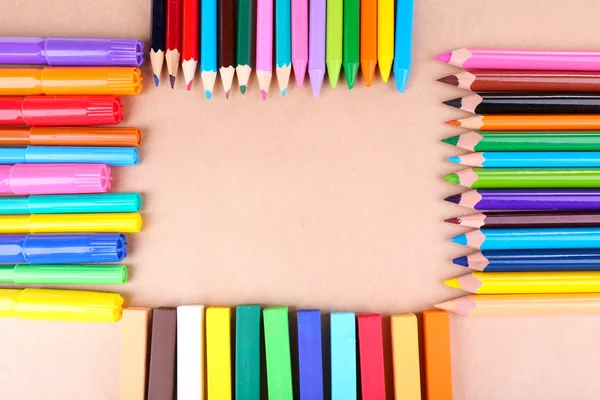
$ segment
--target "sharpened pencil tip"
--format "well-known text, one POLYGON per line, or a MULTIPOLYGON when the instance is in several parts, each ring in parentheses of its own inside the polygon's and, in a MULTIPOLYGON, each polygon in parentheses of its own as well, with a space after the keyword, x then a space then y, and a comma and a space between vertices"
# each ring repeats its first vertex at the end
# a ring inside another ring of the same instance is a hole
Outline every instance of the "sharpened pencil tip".
POLYGON ((459 138, 459 136, 452 136, 454 137, 445 138, 441 140, 444 144, 445 143, 455 146, 457 145, 459 138))
POLYGON ((446 124, 456 126, 461 126, 461 123, 457 120, 449 120, 451 121, 446 121, 446 124))
POLYGON ((243 96, 246 92, 246 88, 247 89, 246 85, 241 85, 240 87, 240 91, 243 96))
POLYGON ((230 95, 230 91, 226 91, 225 94, 226 99, 228 100, 230 95))
POLYGON ((445 219, 444 221, 448 223, 455 224, 460 224, 461 221, 460 220, 458 217, 454 217, 454 218, 445 219))
POLYGON ((160 80, 158 76, 157 75, 153 75, 155 86, 158 87, 159 85, 160 80))
POLYGON ((444 302, 436 304, 433 306, 436 308, 451 312, 455 312, 456 310, 456 306, 454 301, 446 301, 448 302, 444 302))
POLYGON ((186 86, 186 87, 189 92, 192 88, 193 84, 193 80, 189 82, 188 82, 186 86))
POLYGON ((455 184, 460 184, 460 180, 459 176, 455 173, 453 173, 445 176, 444 178, 447 182, 455 184))
POLYGON ((437 81, 443 83, 448 84, 454 86, 458 86, 459 82, 457 77, 454 75, 451 75, 437 79, 437 81))
POLYGON ((449 196, 444 199, 445 201, 457 204, 460 204, 461 198, 462 197, 461 194, 456 194, 458 195, 453 195, 449 196))
POLYGON ((450 162, 460 164, 461 162, 461 157, 459 156, 455 156, 453 157, 449 157, 448 160, 450 162))
POLYGON ((211 99, 212 95, 212 93, 208 90, 206 90, 205 93, 206 99, 211 99))
POLYGON ((456 98, 454 99, 448 100, 443 102, 443 104, 456 108, 460 108, 462 106, 462 102, 461 98, 456 98))
POLYGON ((176 77, 172 75, 169 76, 170 84, 171 88, 173 89, 175 85, 176 77))
POLYGON ((282 90, 281 89, 281 94, 284 98, 286 96, 287 92, 287 88, 286 88, 282 90))
POLYGON ((447 53, 437 54, 435 58, 439 61, 447 63, 450 61, 452 54, 451 52, 445 52, 447 53))
POLYGON ((467 245, 467 239, 466 235, 462 234, 463 235, 454 236, 456 237, 451 238, 451 242, 459 244, 465 246, 467 245))
POLYGON ((260 90, 261 94, 261 97, 263 101, 266 101, 267 97, 267 92, 264 90, 260 90))
POLYGON ((445 285, 456 289, 461 289, 460 283, 459 282, 457 278, 453 278, 445 281, 444 282, 445 285))
POLYGON ((466 256, 462 256, 462 257, 455 258, 453 261, 454 264, 457 265, 465 267, 468 267, 468 259, 466 256))

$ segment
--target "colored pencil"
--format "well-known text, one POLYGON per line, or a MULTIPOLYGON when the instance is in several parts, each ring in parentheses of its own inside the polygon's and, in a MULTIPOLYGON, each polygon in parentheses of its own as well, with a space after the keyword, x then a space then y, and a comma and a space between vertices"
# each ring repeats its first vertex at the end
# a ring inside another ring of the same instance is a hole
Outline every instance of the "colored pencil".
POLYGON ((447 175, 445 179, 449 182, 472 188, 582 188, 600 188, 600 169, 592 168, 549 168, 545 169, 539 168, 516 169, 512 168, 471 168, 447 175))
POLYGON ((445 281, 446 286, 466 291, 470 293, 485 294, 566 293, 589 293, 600 292, 600 271, 545 271, 543 272, 475 272, 445 281))
POLYGON ((377 314, 360 316, 357 319, 359 342, 361 374, 361 398, 364 400, 378 400, 386 398, 385 377, 383 351, 383 345, 381 321, 381 316, 377 314))
POLYGON ((308 0, 291 0, 291 15, 292 19, 291 23, 292 35, 292 63, 297 86, 302 87, 306 73, 309 58, 308 47, 308 0))
POLYGON ((378 30, 377 25, 378 9, 377 0, 361 0, 361 30, 360 37, 361 41, 360 58, 361 68, 365 84, 368 88, 371 86, 377 64, 377 36, 378 30))
POLYGON ((121 352, 120 385, 120 399, 141 400, 146 400, 146 383, 148 367, 148 356, 149 352, 148 345, 149 329, 152 312, 152 308, 140 307, 128 307, 122 311, 121 326, 121 352))
POLYGON ((355 314, 351 312, 334 312, 330 314, 330 332, 331 354, 331 400, 357 400, 357 366, 356 343, 356 325, 355 314))
POLYGON ((506 250, 529 249, 587 249, 600 248, 600 227, 556 227, 554 228, 500 228, 492 229, 484 228, 466 233, 455 237, 451 239, 452 242, 463 245, 482 250, 506 250))
POLYGON ((232 400, 231 372, 231 309, 226 307, 208 307, 205 312, 206 340, 206 362, 207 374, 206 376, 208 399, 232 400))
POLYGON ((511 70, 473 70, 464 71, 438 79, 438 81, 467 90, 478 92, 600 92, 600 76, 599 72, 555 71, 533 71, 511 70))
POLYGON ((449 315, 446 311, 436 310, 423 311, 423 342, 425 369, 426 391, 428 400, 452 400, 452 371, 450 335, 450 322, 449 315))
POLYGON ((276 71, 279 87, 282 96, 286 96, 292 64, 291 43, 291 0, 275 0, 275 26, 276 36, 275 34, 276 71))
POLYGON ((409 313, 410 314, 395 315, 391 316, 391 327, 393 362, 395 400, 421 400, 421 390, 418 322, 415 314, 409 313))
POLYGON ((394 15, 394 9, 395 7, 394 0, 378 0, 378 58, 379 70, 383 81, 387 82, 389 78, 393 63, 394 57, 394 26, 395 22, 394 15))
POLYGON ((487 189, 469 191, 464 193, 450 196, 445 199, 446 201, 474 209, 479 210, 540 210, 600 210, 600 190, 588 189, 528 189, 525 190, 487 189))
POLYGON ((591 115, 579 114, 539 115, 517 115, 507 114, 505 115, 479 115, 458 120, 447 121, 447 124, 469 129, 474 129, 484 131, 508 131, 529 130, 533 131, 556 130, 596 130, 600 129, 600 114, 591 115))
POLYGON ((393 66, 397 91, 404 92, 407 84, 411 68, 412 50, 412 38, 413 20, 414 0, 397 0, 396 10, 395 43, 394 65, 393 66))
POLYGON ((203 398, 204 358, 204 305, 182 305, 177 307, 177 400, 193 400, 203 398))
POLYGON ((534 93, 516 92, 514 93, 476 93, 460 98, 445 101, 444 104, 475 114, 589 114, 600 113, 600 95, 585 93, 534 93))
POLYGON ((236 73, 241 94, 245 94, 249 80, 253 64, 255 29, 255 22, 254 18, 255 10, 255 0, 238 0, 237 7, 238 7, 237 26, 236 59, 236 73))
POLYGON ((435 305, 435 307, 466 316, 521 316, 556 315, 595 315, 600 314, 600 293, 576 294, 524 294, 502 295, 469 295, 435 305))
POLYGON ((176 397, 176 334, 177 322, 176 309, 168 307, 161 307, 153 310, 152 321, 151 347, 150 356, 147 388, 147 400, 174 400, 176 397))
POLYGON ((181 0, 167 0, 166 23, 166 47, 165 58, 170 81, 171 88, 174 88, 175 83, 180 61, 181 49, 181 37, 182 15, 182 7, 181 0))
POLYGON ((260 400, 261 391, 261 305, 241 305, 236 308, 236 334, 235 339, 236 343, 235 352, 235 396, 236 400, 260 400))
POLYGON ((211 99, 217 74, 217 0, 201 0, 201 57, 200 64, 201 76, 206 98, 211 99))
POLYGON ((166 43, 166 30, 167 0, 152 0, 151 12, 152 14, 151 39, 150 59, 155 85, 158 87, 163 66, 166 43))
POLYGON ((474 269, 480 271, 490 272, 549 271, 600 271, 600 249, 539 249, 537 250, 491 250, 478 252, 454 259, 454 264, 474 269))
POLYGON ((299 384, 300 388, 300 400, 324 400, 323 374, 322 339, 321 324, 321 314, 319 310, 301 310, 297 311, 298 347, 299 384))
POLYGON ((325 72, 325 53, 326 31, 326 0, 310 0, 309 15, 310 20, 309 25, 309 54, 308 73, 310 78, 313 94, 316 98, 319 96, 325 72))
POLYGON ((527 212, 490 212, 452 218, 445 220, 446 222, 474 228, 482 228, 480 227, 492 228, 543 227, 570 227, 593 226, 600 226, 600 212, 596 211, 568 212, 553 211, 547 212, 539 212, 529 211, 527 212))
POLYGON ((478 152, 449 158, 450 162, 462 164, 467 166, 493 168, 501 167, 512 168, 526 168, 530 167, 541 168, 567 167, 565 168, 578 167, 583 168, 596 167, 600 167, 600 152, 478 152))
POLYGON ((526 132, 484 132, 470 131, 457 136, 446 138, 441 141, 467 150, 476 151, 600 151, 600 132, 564 131, 526 132))
POLYGON ((272 62, 273 40, 273 0, 257 0, 257 11, 256 54, 256 58, 257 76, 262 99, 265 101, 267 97, 272 75, 272 62))
POLYGON ((218 15, 218 34, 219 38, 218 42, 219 46, 218 54, 219 58, 219 71, 226 98, 228 99, 230 94, 235 73, 235 59, 236 55, 235 50, 235 43, 236 39, 235 30, 236 12, 234 0, 219 0, 218 15))
POLYGON ((441 61, 467 69, 528 70, 580 71, 600 71, 600 52, 584 51, 559 51, 537 50, 496 49, 463 48, 450 52, 440 54, 435 58, 441 61))
POLYGON ((355 84, 360 64, 360 0, 343 0, 343 38, 342 43, 343 47, 342 62, 346 81, 349 89, 353 88, 355 84))
POLYGON ((182 42, 182 68, 187 90, 191 90, 197 66, 198 60, 199 45, 198 41, 199 35, 198 21, 199 17, 199 0, 183 0, 183 5, 182 42))
POLYGON ((270 307, 263 310, 265 347, 267 373, 268 393, 268 399, 293 400, 291 360, 288 318, 288 307, 282 306, 280 307, 270 307))
POLYGON ((342 54, 343 48, 342 44, 343 36, 343 13, 344 9, 343 0, 327 0, 326 20, 326 59, 327 71, 331 87, 336 88, 342 64, 342 54))

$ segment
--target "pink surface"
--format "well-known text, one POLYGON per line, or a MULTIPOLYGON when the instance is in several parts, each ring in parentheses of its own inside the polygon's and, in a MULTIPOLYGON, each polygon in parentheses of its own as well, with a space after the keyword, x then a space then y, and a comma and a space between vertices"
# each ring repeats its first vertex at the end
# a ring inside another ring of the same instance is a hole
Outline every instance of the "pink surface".
MULTIPOLYGON (((452 265, 451 259, 473 251, 447 242, 450 237, 468 230, 444 224, 442 219, 474 212, 443 201, 444 197, 456 193, 459 188, 443 181, 444 174, 460 169, 444 160, 462 151, 438 141, 461 131, 442 122, 468 115, 444 106, 441 101, 467 93, 434 81, 458 70, 434 59, 437 53, 466 46, 583 49, 598 47, 597 31, 600 2, 584 1, 530 0, 428 0, 415 2, 414 61, 409 88, 403 95, 377 77, 370 90, 359 84, 350 92, 341 82, 336 90, 324 85, 320 98, 313 98, 309 84, 300 89, 290 85, 288 96, 260 100, 254 74, 245 98, 234 91, 228 101, 221 95, 208 102, 199 88, 186 92, 182 78, 171 91, 165 76, 160 87, 154 89, 148 62, 143 67, 145 90, 139 97, 123 99, 129 112, 123 126, 140 126, 145 136, 138 168, 113 168, 113 191, 141 191, 144 195, 144 231, 130 237, 130 282, 124 286, 88 287, 122 292, 128 304, 143 306, 174 306, 186 303, 225 305, 254 302, 341 311, 382 314, 416 312, 463 293, 443 285, 443 280, 466 273, 462 267, 452 265)), ((501 317, 479 318, 451 317, 455 400, 585 400, 598 398, 597 353, 600 346, 600 318, 596 317, 501 317)), ((0 380, 3 400, 116 400, 119 392, 120 324, 85 324, 0 320, 0 380)), ((77 1, 73 0, 5 1, 0 16, 0 35, 74 35, 142 37, 148 45, 150 2, 146 0, 77 1)))

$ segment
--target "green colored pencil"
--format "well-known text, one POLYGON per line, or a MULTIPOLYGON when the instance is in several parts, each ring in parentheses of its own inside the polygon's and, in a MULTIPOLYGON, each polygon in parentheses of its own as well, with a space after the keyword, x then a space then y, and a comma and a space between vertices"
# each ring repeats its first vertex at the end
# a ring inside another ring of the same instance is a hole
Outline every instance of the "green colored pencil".
POLYGON ((600 151, 600 131, 538 131, 534 132, 522 131, 504 131, 488 132, 470 131, 457 136, 450 137, 442 140, 444 142, 467 150, 476 151, 586 151, 600 151))
POLYGON ((343 0, 327 0, 326 25, 326 62, 328 75, 331 87, 335 88, 337 84, 342 65, 343 39, 343 30, 342 26, 344 9, 343 0))
POLYGON ((460 171, 456 173, 450 174, 444 178, 449 182, 471 188, 492 188, 496 189, 509 188, 600 188, 600 168, 533 168, 521 169, 511 168, 473 168, 460 171))
POLYGON ((260 333, 261 317, 261 309, 260 305, 241 305, 236 308, 236 326, 235 379, 236 383, 235 390, 235 400, 260 400, 260 371, 261 365, 260 361, 261 347, 260 333))
POLYGON ((255 0, 238 0, 237 30, 236 53, 236 72, 241 93, 245 95, 253 64, 255 28, 254 16, 255 12, 255 0))
POLYGON ((360 34, 360 0, 344 0, 343 9, 343 68, 349 90, 353 88, 355 84, 360 64, 360 46, 359 42, 360 34))
POLYGON ((293 400, 292 374, 288 317, 288 307, 284 306, 266 308, 263 312, 266 360, 267 370, 268 398, 279 400, 293 400))

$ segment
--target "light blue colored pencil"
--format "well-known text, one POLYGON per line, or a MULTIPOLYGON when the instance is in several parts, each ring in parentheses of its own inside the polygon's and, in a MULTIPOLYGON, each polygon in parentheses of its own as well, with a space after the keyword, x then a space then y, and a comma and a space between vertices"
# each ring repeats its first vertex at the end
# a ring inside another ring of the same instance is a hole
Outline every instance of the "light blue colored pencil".
POLYGON ((201 54, 200 58, 201 66, 201 77, 205 92, 206 98, 211 99, 217 74, 217 0, 201 0, 201 54))
POLYGON ((394 63, 393 67, 396 84, 397 89, 401 92, 405 91, 411 68, 412 48, 413 15, 414 5, 414 0, 397 0, 395 35, 395 48, 394 63))
POLYGON ((569 228, 493 228, 495 229, 486 228, 472 231, 462 235, 457 236, 451 239, 452 242, 478 249, 485 250, 551 249, 585 249, 600 248, 600 227, 571 227, 569 228))
POLYGON ((331 358, 331 400, 357 400, 357 372, 356 339, 356 321, 355 314, 350 312, 342 313, 331 313, 330 318, 331 358))
POLYGON ((573 168, 580 167, 600 167, 600 152, 478 152, 449 158, 450 162, 477 167, 488 167, 521 168, 538 167, 542 168, 563 167, 573 168))
POLYGON ((275 37, 276 45, 276 72, 279 86, 282 96, 286 96, 291 69, 291 0, 276 0, 275 5, 275 29, 276 33, 275 37))

